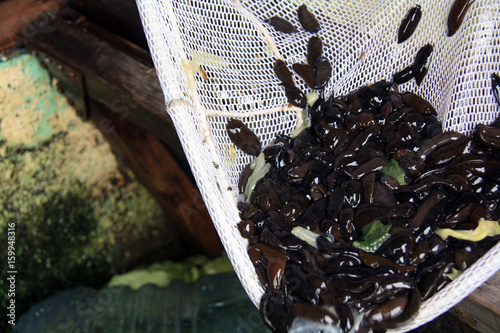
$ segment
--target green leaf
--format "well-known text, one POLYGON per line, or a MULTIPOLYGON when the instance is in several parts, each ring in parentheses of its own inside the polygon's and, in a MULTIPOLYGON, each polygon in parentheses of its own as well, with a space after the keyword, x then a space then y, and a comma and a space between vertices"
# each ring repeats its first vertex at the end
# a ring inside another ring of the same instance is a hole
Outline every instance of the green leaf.
POLYGON ((405 180, 405 173, 403 169, 394 158, 391 158, 391 159, 387 165, 383 167, 380 171, 386 175, 390 176, 394 178, 402 185, 408 185, 408 184, 405 180))
POLYGON ((357 241, 353 242, 353 246, 367 252, 375 252, 391 235, 387 232, 391 229, 391 225, 384 225, 380 220, 376 220, 363 228, 361 238, 357 241))

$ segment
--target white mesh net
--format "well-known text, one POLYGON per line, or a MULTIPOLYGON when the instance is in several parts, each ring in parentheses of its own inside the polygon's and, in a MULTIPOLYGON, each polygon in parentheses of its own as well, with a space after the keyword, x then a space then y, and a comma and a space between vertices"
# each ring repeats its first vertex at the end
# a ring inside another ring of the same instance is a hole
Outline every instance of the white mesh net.
MULTIPOLYGON (((292 35, 278 32, 263 21, 275 15, 285 18, 298 27, 297 7, 305 3, 321 23, 322 29, 317 33, 324 42, 324 54, 332 63, 333 75, 325 90, 327 96, 344 94, 364 84, 384 79, 390 80, 393 74, 411 64, 419 48, 428 43, 434 46, 429 65, 429 73, 419 87, 413 80, 401 86, 400 91, 408 90, 423 96, 435 106, 446 130, 454 130, 469 134, 477 123, 489 123, 497 118, 500 110, 491 92, 490 73, 500 72, 500 2, 496 0, 478 0, 473 3, 459 31, 452 37, 447 37, 446 20, 453 1, 420 0, 422 18, 414 34, 405 43, 397 44, 397 29, 405 13, 417 3, 409 0, 335 0, 238 1, 234 0, 136 0, 165 98, 167 110, 173 120, 200 190, 224 245, 239 277, 250 298, 257 304, 263 292, 247 254, 247 242, 240 235, 236 227, 239 217, 236 205, 238 179, 243 168, 253 158, 234 148, 225 131, 225 125, 230 117, 240 119, 255 132, 265 147, 278 133, 288 134, 302 122, 302 111, 290 106, 272 69, 275 59, 281 57, 288 63, 305 62, 307 42, 312 34, 302 29, 292 35)), ((393 331, 402 332, 430 321, 456 304, 500 268, 500 243, 445 289, 424 303, 417 318, 407 326, 393 331)), ((294 80, 303 91, 310 92, 297 75, 294 80)))

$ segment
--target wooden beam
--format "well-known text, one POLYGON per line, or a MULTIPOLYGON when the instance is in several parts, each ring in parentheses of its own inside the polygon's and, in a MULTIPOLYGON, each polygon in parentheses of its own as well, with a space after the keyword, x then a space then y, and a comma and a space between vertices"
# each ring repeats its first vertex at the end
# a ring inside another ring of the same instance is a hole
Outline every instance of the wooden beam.
POLYGON ((73 19, 63 19, 59 17, 41 28, 29 38, 24 39, 25 43, 30 47, 44 54, 49 59, 69 68, 75 68, 84 76, 85 94, 119 114, 136 125, 154 134, 164 141, 183 167, 187 167, 183 151, 172 122, 165 109, 164 97, 154 68, 151 61, 146 62, 126 52, 96 35, 89 32, 89 22, 79 14, 67 9, 60 14, 73 19))
POLYGON ((142 25, 135 0, 67 0, 70 6, 76 9, 84 15, 95 25, 99 26, 112 33, 120 36, 143 48, 147 48, 147 41, 142 29, 142 25))
POLYGON ((451 310, 459 319, 471 327, 483 333, 495 333, 500 332, 500 272, 497 272, 495 275, 479 287, 465 299, 451 310))
POLYGON ((19 35, 29 35, 34 31, 32 27, 38 25, 55 17, 57 12, 61 10, 64 6, 60 0, 50 0, 46 1, 34 0, 8 0, 10 1, 0 2, 0 50, 12 47, 19 42, 19 35))
POLYGON ((80 69, 85 76, 90 76, 109 84, 111 88, 122 92, 138 102, 162 119, 170 121, 165 111, 164 98, 154 68, 146 65, 129 55, 116 48, 102 39, 79 28, 77 24, 70 22, 66 22, 59 18, 40 29, 30 38, 24 39, 29 45, 44 52, 56 59, 63 60, 71 66, 80 69))
POLYGON ((220 240, 199 192, 194 186, 169 151, 159 139, 150 133, 141 129, 130 122, 122 119, 115 113, 91 99, 89 103, 91 119, 106 137, 118 154, 122 156, 128 165, 156 198, 160 204, 181 230, 187 243, 211 256, 221 255, 223 248, 220 240))

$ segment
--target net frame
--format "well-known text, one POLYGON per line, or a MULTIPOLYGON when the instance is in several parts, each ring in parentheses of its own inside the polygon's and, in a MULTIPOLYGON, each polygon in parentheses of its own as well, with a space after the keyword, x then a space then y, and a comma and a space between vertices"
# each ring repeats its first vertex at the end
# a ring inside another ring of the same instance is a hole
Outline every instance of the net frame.
MULTIPOLYGON (((500 2, 493 0, 476 0, 469 10, 461 29, 452 37, 446 37, 446 19, 453 1, 395 1, 387 0, 287 1, 273 2, 261 0, 254 1, 220 0, 197 1, 179 0, 136 0, 145 32, 165 99, 166 110, 172 119, 202 196, 227 253, 244 288, 252 301, 257 305, 263 292, 247 253, 247 241, 241 237, 236 227, 239 217, 237 206, 237 185, 241 169, 253 159, 234 147, 225 133, 225 124, 230 117, 241 119, 255 132, 265 147, 278 133, 288 134, 303 122, 302 110, 289 106, 272 68, 275 58, 282 58, 289 64, 305 61, 307 40, 312 34, 300 28, 296 15, 297 6, 305 3, 323 25, 318 34, 325 44, 324 55, 331 60, 334 68, 332 78, 325 89, 326 95, 342 95, 362 85, 382 79, 390 80, 392 74, 411 64, 417 49, 430 42, 435 46, 429 65, 429 72, 420 87, 413 80, 399 87, 401 91, 408 90, 423 96, 435 106, 445 129, 470 134, 476 123, 489 123, 498 117, 499 109, 491 92, 490 74, 500 70, 500 2), (396 44, 396 31, 406 12, 417 3, 421 6, 423 15, 419 25, 410 39, 402 44, 396 44), (288 35, 276 31, 263 21, 276 14, 298 26, 298 32, 288 35)), ((500 243, 450 284, 423 304, 416 318, 406 325, 390 332, 404 332, 428 322, 451 308, 500 269, 500 243)), ((305 92, 310 92, 300 78, 294 75, 295 83, 305 92)))

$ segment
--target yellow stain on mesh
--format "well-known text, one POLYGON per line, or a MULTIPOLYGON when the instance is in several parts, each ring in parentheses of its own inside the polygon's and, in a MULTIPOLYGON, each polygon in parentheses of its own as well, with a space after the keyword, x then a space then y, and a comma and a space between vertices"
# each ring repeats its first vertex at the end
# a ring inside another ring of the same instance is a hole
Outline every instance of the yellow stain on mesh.
POLYGON ((224 167, 227 169, 231 167, 236 161, 237 155, 237 151, 233 144, 229 144, 229 149, 224 149, 225 158, 224 159, 224 167))

